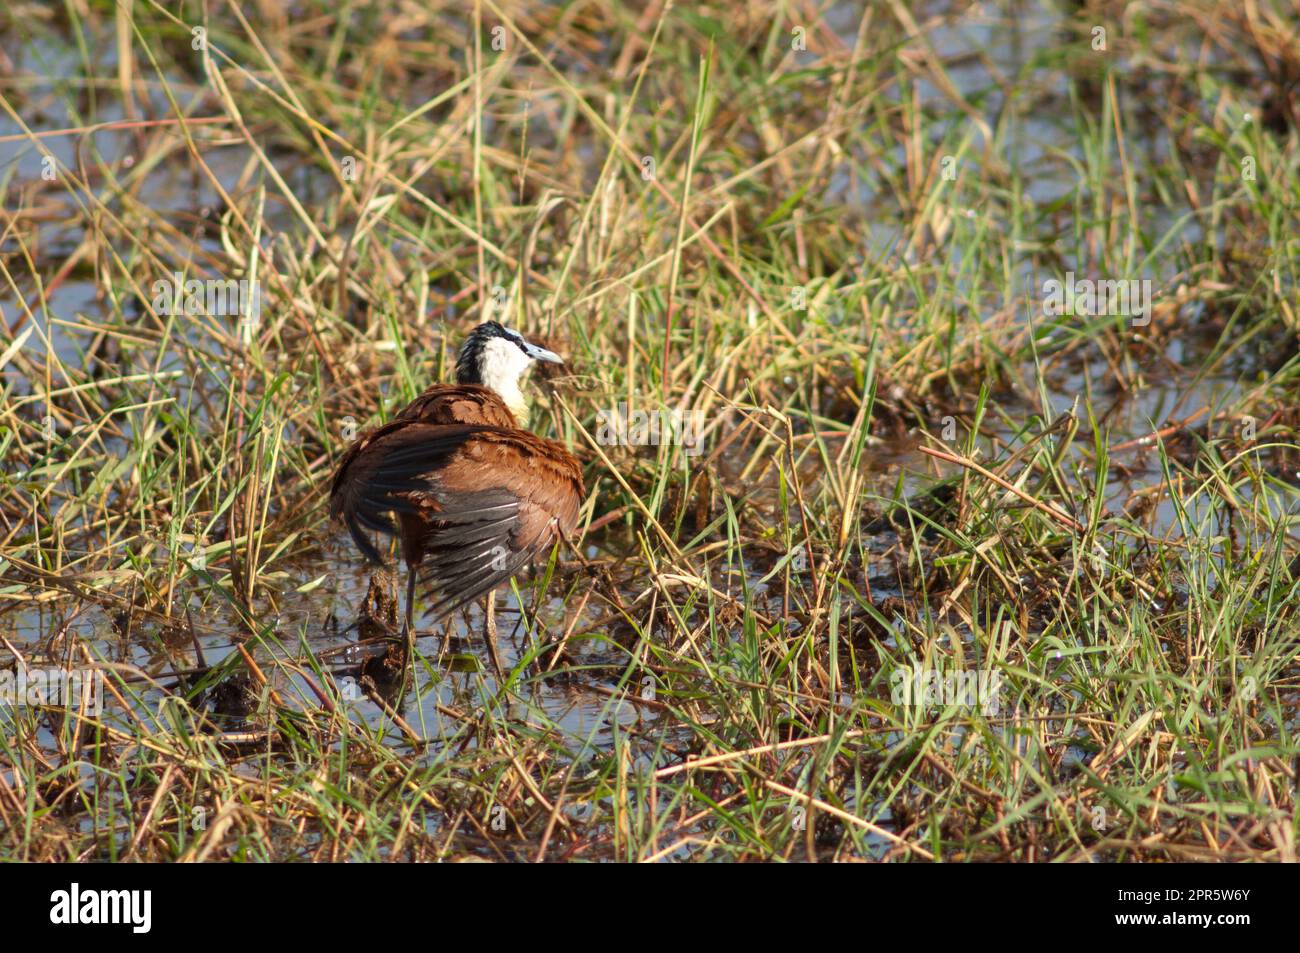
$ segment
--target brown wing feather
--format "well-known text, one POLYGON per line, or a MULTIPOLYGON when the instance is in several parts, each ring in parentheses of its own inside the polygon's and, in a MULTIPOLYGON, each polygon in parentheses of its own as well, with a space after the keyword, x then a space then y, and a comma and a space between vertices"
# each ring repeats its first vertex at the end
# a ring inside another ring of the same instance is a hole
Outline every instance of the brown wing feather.
POLYGON ((576 526, 578 511, 585 493, 579 461, 560 443, 520 430, 486 430, 474 435, 449 462, 444 472, 438 475, 440 483, 449 489, 471 491, 498 487, 512 492, 529 512, 553 521, 561 535, 569 536, 576 526))
POLYGON ((346 523, 363 554, 374 563, 383 561, 376 548, 360 530, 358 523, 391 535, 398 529, 387 516, 366 511, 362 506, 362 491, 380 464, 382 454, 369 448, 377 441, 393 442, 390 436, 411 422, 448 425, 472 425, 516 429, 518 424, 513 414, 494 390, 478 385, 435 384, 428 388, 387 423, 362 432, 342 458, 331 487, 330 508, 331 517, 346 523))
POLYGON ((359 548, 369 561, 380 563, 384 561, 366 531, 376 531, 389 535, 398 535, 398 527, 391 517, 391 513, 407 514, 421 510, 421 498, 427 495, 431 474, 446 464, 453 453, 481 428, 462 425, 427 425, 414 421, 397 419, 363 433, 344 455, 331 487, 330 506, 331 518, 345 523, 359 548))
POLYGON ((448 464, 437 474, 439 508, 432 526, 421 537, 420 563, 424 578, 438 589, 440 596, 430 611, 439 616, 508 581, 524 566, 549 550, 560 538, 573 534, 584 491, 580 463, 561 445, 521 430, 493 430, 474 433, 450 458, 448 464))
POLYGON ((441 597, 432 609, 440 615, 507 581, 524 565, 574 531, 584 492, 580 463, 560 444, 518 429, 479 425, 426 423, 423 418, 399 418, 363 436, 345 456, 332 492, 331 511, 348 525, 361 550, 374 559, 379 555, 364 530, 401 535, 405 560, 421 567, 423 577, 437 587, 441 597), (396 512, 401 528, 391 517, 396 512))

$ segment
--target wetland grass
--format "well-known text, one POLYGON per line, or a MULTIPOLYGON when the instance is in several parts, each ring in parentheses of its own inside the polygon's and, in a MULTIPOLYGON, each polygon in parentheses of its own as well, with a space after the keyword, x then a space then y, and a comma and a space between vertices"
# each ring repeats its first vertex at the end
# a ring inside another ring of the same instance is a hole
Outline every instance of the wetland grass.
POLYGON ((76 669, 103 677, 98 711, 52 697, 0 708, 0 860, 490 860, 1293 861, 1296 855, 1300 607, 1297 89, 1300 44, 1295 3, 1118 5, 653 3, 297 5, 81 0, 57 6, 14 1, 0 13, 0 449, 0 672, 76 669), (566 357, 567 367, 539 375, 529 428, 574 450, 585 477, 576 543, 517 579, 499 609, 500 669, 490 660, 477 607, 449 618, 394 675, 368 655, 359 633, 395 620, 386 580, 373 581, 327 513, 328 480, 354 438, 451 374, 459 341, 485 319, 499 319, 566 357), (1046 281, 1150 280, 1150 312, 1128 315, 1080 296, 1069 309, 1044 307, 1046 281))

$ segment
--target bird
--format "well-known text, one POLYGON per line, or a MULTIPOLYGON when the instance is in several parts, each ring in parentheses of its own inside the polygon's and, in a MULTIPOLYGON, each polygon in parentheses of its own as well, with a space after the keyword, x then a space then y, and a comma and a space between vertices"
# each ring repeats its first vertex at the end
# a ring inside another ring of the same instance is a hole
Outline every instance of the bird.
POLYGON ((473 329, 459 351, 454 384, 433 384, 386 423, 361 433, 343 456, 331 484, 330 518, 345 525, 361 554, 372 564, 386 563, 371 533, 397 538, 408 571, 403 635, 412 638, 416 580, 432 584, 438 595, 429 611, 438 619, 486 594, 489 636, 494 636, 492 591, 562 539, 572 537, 585 493, 581 463, 562 443, 537 436, 526 429, 530 410, 521 385, 526 373, 538 362, 562 364, 560 356, 527 340, 518 331, 487 320, 473 329))

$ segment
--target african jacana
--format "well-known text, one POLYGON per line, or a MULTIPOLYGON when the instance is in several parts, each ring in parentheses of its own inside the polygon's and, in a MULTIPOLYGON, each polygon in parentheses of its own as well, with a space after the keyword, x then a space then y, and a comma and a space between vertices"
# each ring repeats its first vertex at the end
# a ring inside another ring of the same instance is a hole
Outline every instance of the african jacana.
POLYGON ((535 362, 563 363, 559 356, 524 339, 519 333, 490 320, 473 329, 459 353, 455 385, 434 384, 387 423, 360 435, 343 457, 331 488, 330 516, 345 523, 360 550, 372 563, 384 562, 367 529, 398 537, 408 571, 404 633, 411 634, 417 573, 436 587, 439 596, 431 609, 436 619, 487 593, 490 614, 492 591, 574 529, 584 489, 579 461, 561 444, 524 431, 529 411, 521 387, 522 378, 535 362))

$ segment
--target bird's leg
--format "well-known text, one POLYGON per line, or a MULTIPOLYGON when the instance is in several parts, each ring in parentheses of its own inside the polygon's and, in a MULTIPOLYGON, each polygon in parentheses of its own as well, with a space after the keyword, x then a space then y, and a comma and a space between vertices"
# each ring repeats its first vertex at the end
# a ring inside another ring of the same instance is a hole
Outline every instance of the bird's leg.
POLYGON ((413 628, 412 621, 415 616, 415 568, 411 564, 407 563, 407 616, 406 625, 403 625, 402 630, 403 634, 411 634, 413 628))
POLYGON ((408 563, 408 573, 405 612, 405 622, 403 630, 403 634, 407 636, 408 641, 413 642, 414 635, 413 630, 413 618, 416 576, 415 566, 408 563))
POLYGON ((495 591, 490 590, 486 596, 485 609, 485 620, 487 637, 490 653, 499 677, 504 680, 504 673, 497 649, 497 632, 495 620, 495 591))

